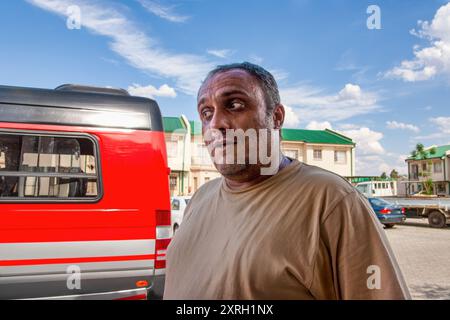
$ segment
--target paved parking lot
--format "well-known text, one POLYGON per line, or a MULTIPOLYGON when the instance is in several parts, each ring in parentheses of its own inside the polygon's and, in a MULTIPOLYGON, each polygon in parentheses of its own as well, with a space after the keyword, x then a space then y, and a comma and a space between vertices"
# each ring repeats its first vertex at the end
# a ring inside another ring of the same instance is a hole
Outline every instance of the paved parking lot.
POLYGON ((450 299, 450 227, 443 229, 435 229, 428 226, 426 219, 407 219, 406 225, 398 225, 394 228, 385 230, 409 288, 413 299, 450 299))

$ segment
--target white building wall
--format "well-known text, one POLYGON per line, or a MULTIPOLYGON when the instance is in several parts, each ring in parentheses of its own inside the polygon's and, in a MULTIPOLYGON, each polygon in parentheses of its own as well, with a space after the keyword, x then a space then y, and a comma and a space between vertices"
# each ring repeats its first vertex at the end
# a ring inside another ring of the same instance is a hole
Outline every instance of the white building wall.
MULTIPOLYGON (((166 142, 168 161, 169 166, 172 171, 182 171, 183 167, 183 154, 184 138, 182 135, 174 134, 166 134, 166 142), (172 151, 175 150, 175 152, 172 151)), ((185 163, 185 167, 189 167, 189 163, 186 163, 187 158, 184 158, 185 163)))
POLYGON ((344 176, 354 176, 354 153, 350 147, 333 145, 316 145, 308 144, 306 147, 306 164, 314 165, 333 172, 339 175, 344 176), (345 163, 339 163, 335 162, 335 151, 345 151, 345 163), (322 158, 319 160, 314 158, 314 150, 322 150, 322 158))

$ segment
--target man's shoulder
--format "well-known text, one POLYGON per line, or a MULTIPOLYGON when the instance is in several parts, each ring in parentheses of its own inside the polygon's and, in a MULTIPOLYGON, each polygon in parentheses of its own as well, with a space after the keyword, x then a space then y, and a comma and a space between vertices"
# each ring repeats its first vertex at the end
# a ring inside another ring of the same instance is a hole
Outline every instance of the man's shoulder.
POLYGON ((194 194, 192 198, 202 198, 218 191, 220 188, 223 178, 224 177, 219 177, 202 184, 200 187, 194 194))
POLYGON ((297 172, 298 179, 295 180, 299 184, 318 191, 322 190, 323 191, 335 191, 344 195, 352 192, 355 190, 348 180, 341 176, 335 173, 325 169, 316 166, 305 164, 303 163, 297 172))
POLYGON ((213 179, 201 185, 199 188, 192 196, 190 203, 199 203, 203 201, 210 201, 207 199, 211 199, 211 197, 215 195, 219 192, 223 177, 219 177, 214 179, 213 179))
POLYGON ((205 183, 193 194, 189 203, 185 210, 184 219, 188 219, 194 210, 194 208, 200 208, 211 201, 212 197, 219 192, 223 177, 219 177, 205 183))

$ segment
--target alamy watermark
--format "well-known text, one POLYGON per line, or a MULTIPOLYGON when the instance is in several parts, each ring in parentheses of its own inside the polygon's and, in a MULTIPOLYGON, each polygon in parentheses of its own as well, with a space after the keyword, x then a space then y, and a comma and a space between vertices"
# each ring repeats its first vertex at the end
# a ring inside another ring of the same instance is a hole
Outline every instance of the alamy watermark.
POLYGON ((255 129, 251 128, 244 131, 243 129, 226 129, 224 136, 223 131, 216 129, 209 129, 205 131, 204 138, 208 151, 214 164, 219 165, 225 164, 230 165, 246 165, 257 164, 261 165, 261 175, 272 175, 277 172, 280 164, 280 131, 277 129, 255 129))
POLYGON ((72 5, 67 8, 66 12, 67 16, 66 25, 69 30, 80 29, 81 29, 81 10, 79 6, 75 5, 72 5))
POLYGON ((367 279, 367 288, 370 290, 378 289, 377 290, 381 289, 381 270, 379 266, 377 265, 369 265, 366 271, 369 276, 367 279))
POLYGON ((80 290, 81 288, 81 268, 77 265, 69 265, 66 270, 66 272, 68 275, 66 282, 66 285, 69 290, 80 290))
POLYGON ((381 29, 381 10, 379 6, 377 5, 369 5, 367 8, 366 13, 370 15, 367 19, 366 24, 368 29, 371 30, 377 29, 377 30, 381 29))

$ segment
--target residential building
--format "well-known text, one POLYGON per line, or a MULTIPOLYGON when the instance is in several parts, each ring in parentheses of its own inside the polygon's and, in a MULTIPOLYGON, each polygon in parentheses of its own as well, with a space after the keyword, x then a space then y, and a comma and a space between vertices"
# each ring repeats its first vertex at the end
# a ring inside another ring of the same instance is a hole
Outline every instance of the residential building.
POLYGON ((171 195, 183 195, 189 193, 189 175, 191 167, 191 138, 189 122, 185 116, 179 117, 164 117, 163 122, 167 152, 168 165, 171 171, 169 177, 170 181, 169 186, 171 195))
POLYGON ((281 142, 282 151, 285 155, 299 160, 307 164, 314 165, 333 172, 344 177, 350 177, 355 175, 355 143, 349 138, 334 131, 328 129, 322 130, 288 129, 282 129, 282 144, 281 142))
MULTIPOLYGON (((186 117, 182 116, 180 118, 174 117, 163 117, 166 139, 169 167, 171 168, 170 185, 172 195, 193 194, 200 186, 208 181, 220 176, 213 164, 203 140, 201 130, 201 123, 196 121, 187 121, 186 117)), ((331 130, 282 129, 282 151, 285 155, 311 165, 315 165, 345 177, 355 176, 355 143, 349 138, 331 130)))
POLYGON ((415 157, 410 156, 406 160, 408 167, 407 193, 411 195, 419 192, 423 190, 423 182, 430 178, 432 179, 433 183, 434 194, 439 195, 450 195, 450 145, 445 145, 441 146, 433 146, 425 149, 427 155, 423 158, 418 155, 415 157), (434 147, 436 151, 433 155, 430 151, 434 147))

